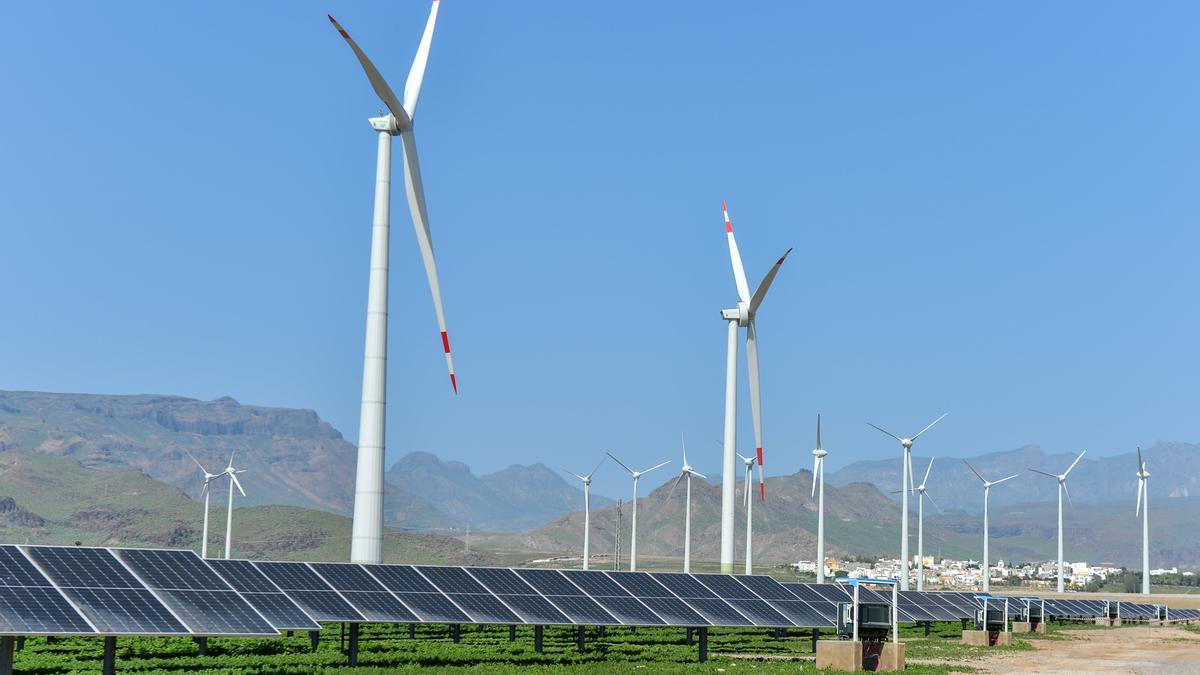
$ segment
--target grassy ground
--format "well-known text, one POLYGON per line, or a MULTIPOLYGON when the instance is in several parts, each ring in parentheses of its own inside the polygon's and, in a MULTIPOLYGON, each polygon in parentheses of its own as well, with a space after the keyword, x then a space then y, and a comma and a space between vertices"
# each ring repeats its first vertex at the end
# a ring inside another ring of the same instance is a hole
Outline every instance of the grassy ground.
MULTIPOLYGON (((579 652, 572 629, 551 626, 545 629, 543 653, 534 652, 532 627, 518 627, 516 642, 508 642, 508 627, 464 627, 460 644, 453 644, 446 626, 417 626, 415 640, 408 638, 407 626, 369 625, 362 628, 358 668, 349 669, 340 646, 340 626, 325 629, 318 651, 311 651, 307 634, 272 640, 210 639, 207 656, 199 656, 191 639, 129 638, 117 640, 118 671, 125 673, 262 673, 405 672, 428 668, 441 672, 483 672, 514 673, 530 670, 551 673, 623 673, 638 669, 654 672, 816 672, 810 636, 797 629, 787 638, 772 638, 766 629, 711 629, 709 637, 709 662, 697 663, 697 648, 686 643, 684 629, 646 629, 610 628, 602 638, 596 629, 588 629, 585 651, 579 652)), ((998 648, 969 647, 960 643, 961 627, 958 623, 939 623, 926 638, 922 627, 904 627, 900 634, 906 645, 909 672, 919 673, 971 672, 970 662, 990 652, 1032 650, 1029 642, 1017 641, 1013 646, 998 648)), ((60 639, 50 644, 45 638, 29 638, 15 659, 15 670, 24 673, 96 672, 100 667, 103 641, 97 638, 60 639)), ((823 632, 823 639, 837 639, 830 630, 823 632)))

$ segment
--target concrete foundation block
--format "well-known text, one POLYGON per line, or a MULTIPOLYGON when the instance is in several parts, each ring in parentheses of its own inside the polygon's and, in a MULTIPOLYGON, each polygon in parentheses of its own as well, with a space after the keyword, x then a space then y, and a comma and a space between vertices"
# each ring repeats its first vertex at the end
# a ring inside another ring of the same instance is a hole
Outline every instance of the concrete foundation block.
POLYGON ((1002 632, 991 632, 983 630, 968 630, 963 632, 962 640, 962 644, 977 646, 991 646, 1012 645, 1012 637, 1011 633, 1002 632))
POLYGON ((862 642, 843 640, 820 640, 817 645, 816 656, 816 666, 819 671, 827 669, 842 671, 855 672, 863 670, 863 653, 862 642))
POLYGON ((1012 633, 1028 633, 1033 632, 1030 622, 1014 621, 1012 624, 1011 629, 1012 633))
POLYGON ((879 660, 878 671, 903 671, 905 668, 905 645, 902 643, 889 642, 884 645, 879 660))

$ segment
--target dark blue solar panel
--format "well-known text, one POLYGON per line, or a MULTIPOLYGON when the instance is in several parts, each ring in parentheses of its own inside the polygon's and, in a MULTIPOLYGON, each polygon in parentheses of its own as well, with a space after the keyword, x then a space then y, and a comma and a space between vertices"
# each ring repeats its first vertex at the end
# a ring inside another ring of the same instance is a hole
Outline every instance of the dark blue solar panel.
POLYGON ((257 610, 278 630, 320 630, 320 625, 305 613, 298 605, 282 592, 243 592, 242 597, 257 610))
POLYGON ((343 591, 365 591, 386 592, 385 588, 361 567, 357 564, 343 563, 322 563, 318 562, 308 564, 316 572, 331 586, 336 590, 343 591))
POLYGON ((467 571, 494 594, 517 595, 538 595, 537 591, 523 580, 512 569, 492 568, 471 568, 467 571))
POLYGON ((639 600, 672 626, 688 626, 697 627, 711 624, 683 601, 677 598, 655 597, 644 597, 639 600))
POLYGON ((717 598, 715 594, 690 575, 679 573, 651 573, 652 577, 679 597, 684 599, 699 598, 717 598))
MULTIPOLYGON (((694 574, 693 578, 718 597, 727 600, 733 598, 755 598, 756 594, 737 580, 733 575, 713 574, 694 574)), ((686 597, 708 597, 701 595, 690 595, 686 597)))
POLYGON ((789 600, 771 600, 770 605, 784 615, 795 625, 801 627, 811 627, 815 628, 832 626, 835 622, 823 612, 806 602, 798 599, 789 600))
POLYGON ((777 627, 789 627, 793 625, 787 618, 774 609, 764 601, 760 599, 742 598, 728 598, 727 602, 743 615, 751 620, 755 625, 777 627))
POLYGON ((686 602, 713 625, 722 626, 749 626, 754 624, 740 613, 724 601, 716 598, 687 598, 686 602))
POLYGON ((303 562, 253 562, 256 567, 282 590, 286 592, 297 591, 331 591, 331 587, 303 562))
POLYGON ((63 587, 141 589, 145 587, 106 549, 97 548, 37 546, 30 546, 26 549, 34 560, 56 585, 63 587))
POLYGON ((644 599, 653 597, 662 598, 675 598, 676 596, 665 587, 653 579, 647 572, 606 572, 610 579, 616 582, 636 597, 644 599))
POLYGON ((395 592, 398 597, 417 614, 421 621, 431 623, 471 623, 471 618, 464 613, 446 596, 438 592, 395 592))
POLYGON ((366 619, 340 596, 335 590, 287 590, 286 594, 306 613, 318 622, 362 622, 366 619))
POLYGON ((11 587, 51 587, 52 585, 48 579, 42 575, 17 547, 13 545, 0 545, 0 586, 11 587))
POLYGON ((631 595, 623 587, 602 571, 586 570, 563 570, 562 574, 570 581, 580 588, 587 594, 594 597, 599 596, 619 597, 631 595))
POLYGON ((437 593, 439 592, 432 583, 423 576, 414 567, 405 565, 369 565, 363 567, 390 590, 396 592, 437 593))
POLYGON ((623 624, 628 625, 664 625, 664 620, 651 610, 643 603, 637 599, 630 596, 602 596, 592 598, 603 608, 623 624))
POLYGON ((489 594, 461 593, 459 594, 448 594, 472 619, 472 623, 501 624, 519 624, 524 622, 493 595, 489 594))
POLYGON ((94 634, 93 630, 79 613, 65 599, 56 589, 45 587, 27 587, 8 585, 0 591, 0 633, 26 635, 49 634, 53 635, 94 634))
POLYGON ((768 600, 780 600, 793 601, 797 598, 780 583, 769 576, 749 576, 731 577, 750 589, 758 596, 768 600))
POLYGON ((585 596, 579 595, 556 595, 547 597, 556 607, 569 617, 572 623, 586 625, 621 625, 619 621, 593 600, 585 596))
POLYGON ((420 566, 416 568, 443 593, 456 593, 483 594, 488 592, 462 568, 455 567, 420 566))
POLYGON ((406 607, 394 596, 390 593, 385 591, 372 592, 354 591, 341 591, 341 595, 361 614, 370 622, 413 622, 418 620, 416 615, 406 607))
POLYGON ((570 619, 563 614, 545 598, 539 595, 517 594, 509 594, 497 596, 521 617, 526 623, 535 624, 571 624, 570 619))
POLYGON ((545 595, 584 596, 583 591, 570 582, 558 570, 542 569, 520 569, 516 571, 519 576, 540 592, 545 595))
POLYGON ((264 575, 248 560, 235 560, 211 559, 204 561, 231 586, 237 591, 244 592, 279 593, 279 588, 264 575))

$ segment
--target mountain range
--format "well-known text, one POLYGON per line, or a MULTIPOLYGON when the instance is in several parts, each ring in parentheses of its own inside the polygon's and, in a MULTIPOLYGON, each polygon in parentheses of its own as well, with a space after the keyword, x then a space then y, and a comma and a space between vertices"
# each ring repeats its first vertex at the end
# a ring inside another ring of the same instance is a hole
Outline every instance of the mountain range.
MULTIPOLYGON (((249 497, 238 501, 239 552, 257 557, 307 556, 313 559, 344 559, 352 501, 355 447, 312 411, 242 405, 230 398, 205 401, 172 396, 120 396, 0 392, 0 529, 7 540, 117 542, 165 546, 197 544, 201 477, 192 456, 212 470, 222 468, 234 451, 249 497)), ((582 527, 582 493, 573 481, 543 465, 514 465, 492 474, 476 475, 466 464, 419 451, 400 458, 386 474, 385 515, 395 547, 422 561, 465 559, 465 542, 471 542, 474 559, 521 561, 540 557, 577 555, 582 527)), ((1075 457, 1028 447, 970 458, 985 477, 1022 476, 992 490, 992 548, 994 557, 1047 560, 1054 555, 1054 481, 1028 472, 1030 466, 1061 472, 1075 457)), ((1066 513, 1068 558, 1133 565, 1140 559, 1140 539, 1133 513, 1135 460, 1131 454, 1082 460, 1070 479, 1074 501, 1066 513)), ((854 463, 828 475, 826 528, 830 554, 870 557, 895 554, 899 512, 892 494, 900 483, 898 457, 854 463)), ((1200 510, 1196 444, 1159 443, 1144 452, 1152 475, 1152 555, 1155 565, 1197 567, 1200 545, 1194 522, 1200 510)), ((815 555, 815 503, 810 497, 810 471, 767 479, 768 502, 755 502, 755 546, 759 562, 783 563, 815 555)), ((926 552, 954 557, 976 557, 980 548, 979 483, 959 458, 936 461, 928 489, 939 507, 926 510, 926 552)), ((639 500, 639 551, 646 556, 678 557, 682 549, 682 492, 667 482, 639 500)), ((693 483, 693 553, 696 561, 717 559, 720 487, 704 480, 693 483)), ((615 539, 616 515, 612 502, 593 493, 593 552, 610 552, 615 539)), ((622 530, 628 547, 629 503, 625 504, 622 530)), ((920 478, 927 459, 913 461, 920 478)), ((744 517, 739 505, 737 523, 740 536, 744 517)))

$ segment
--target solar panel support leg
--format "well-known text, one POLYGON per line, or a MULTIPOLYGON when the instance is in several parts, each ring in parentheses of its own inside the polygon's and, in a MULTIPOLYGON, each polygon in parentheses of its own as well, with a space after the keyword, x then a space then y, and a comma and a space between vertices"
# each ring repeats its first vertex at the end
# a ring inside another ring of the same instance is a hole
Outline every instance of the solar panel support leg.
POLYGON ((198 656, 205 656, 207 653, 207 636, 198 636, 193 638, 198 648, 198 656))
MULTIPOLYGON (((25 643, 25 636, 16 636, 16 651, 22 651, 24 647, 25 643)), ((51 643, 53 636, 48 637, 48 644, 51 643)))
POLYGON ((409 639, 415 639, 415 624, 411 622, 408 626, 409 639))
POLYGON ((294 636, 294 631, 292 630, 287 630, 286 633, 286 637, 290 638, 294 636))
POLYGON ((509 641, 511 642, 515 641, 516 637, 516 626, 511 624, 509 626, 509 641))
POLYGON ((607 637, 607 631, 605 626, 599 626, 598 629, 598 636, 602 638, 607 637))
POLYGON ((311 649, 313 652, 317 651, 320 637, 320 630, 309 630, 308 633, 310 640, 311 649))
POLYGON ((0 675, 11 675, 13 671, 14 645, 14 638, 11 636, 4 636, 0 638, 0 675))
POLYGON ((706 627, 702 627, 698 628, 699 634, 698 660, 702 663, 706 662, 708 657, 708 636, 706 627))
POLYGON ((537 624, 534 628, 534 648, 536 653, 542 653, 543 649, 543 626, 537 624))
POLYGON ((104 638, 102 664, 102 671, 103 675, 115 675, 115 658, 116 636, 107 636, 104 638))
POLYGON ((687 646, 691 647, 694 643, 693 636, 693 627, 686 627, 686 642, 687 646))
POLYGON ((815 654, 817 650, 817 646, 820 634, 820 630, 813 627, 811 636, 812 652, 815 654))
POLYGON ((348 666, 357 666, 358 657, 359 635, 359 623, 349 623, 349 630, 348 666))
POLYGON ((924 636, 927 637, 931 634, 931 622, 924 622, 924 636))
POLYGON ((452 641, 456 644, 460 642, 461 636, 461 628, 460 624, 452 624, 450 628, 451 628, 451 633, 452 641))
POLYGON ((581 653, 585 651, 585 636, 586 626, 579 626, 577 629, 577 645, 578 649, 581 653))

